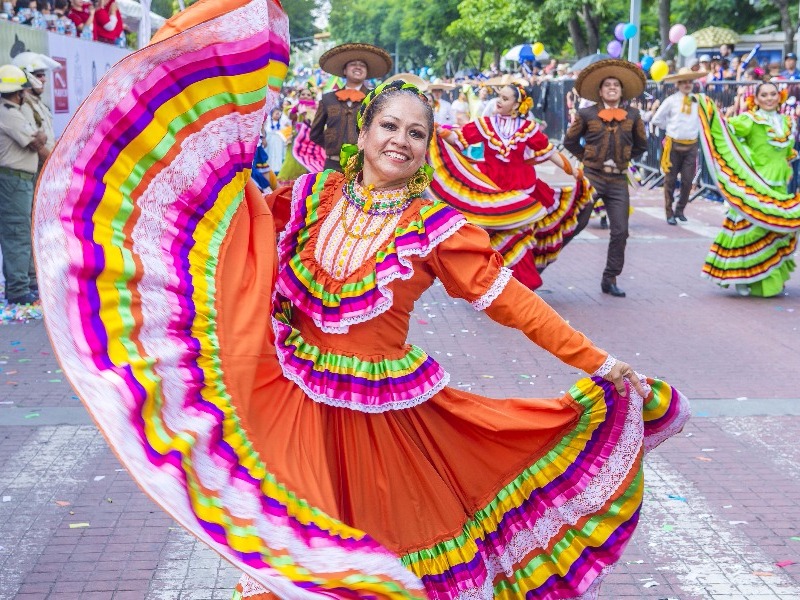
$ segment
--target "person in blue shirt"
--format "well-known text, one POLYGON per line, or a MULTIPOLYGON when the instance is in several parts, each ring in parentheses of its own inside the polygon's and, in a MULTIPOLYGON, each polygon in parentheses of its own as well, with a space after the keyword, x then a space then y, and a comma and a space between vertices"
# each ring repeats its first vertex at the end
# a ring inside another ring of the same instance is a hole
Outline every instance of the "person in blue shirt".
POLYGON ((784 59, 784 70, 782 70, 780 74, 782 78, 794 80, 800 80, 800 70, 797 69, 797 55, 794 53, 787 53, 784 59))

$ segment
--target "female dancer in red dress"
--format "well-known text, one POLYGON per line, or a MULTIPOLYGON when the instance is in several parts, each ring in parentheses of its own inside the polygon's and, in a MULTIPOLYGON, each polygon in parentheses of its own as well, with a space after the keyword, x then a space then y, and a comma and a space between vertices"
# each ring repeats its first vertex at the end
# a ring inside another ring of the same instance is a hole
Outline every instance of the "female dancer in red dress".
POLYGON ((503 255, 506 266, 512 269, 514 276, 530 288, 535 289, 541 285, 540 271, 553 261, 574 230, 578 210, 590 199, 590 191, 580 172, 575 173, 566 157, 557 152, 536 121, 526 119, 533 102, 521 85, 514 84, 503 87, 498 96, 496 114, 469 122, 459 129, 448 130, 440 129, 438 138, 431 145, 431 163, 434 167, 434 180, 431 187, 434 195, 459 209, 472 222, 486 229, 490 234, 493 248, 503 255), (538 178, 534 165, 549 160, 569 175, 577 177, 576 184, 554 188, 538 178), (478 143, 484 144, 484 161, 474 163, 441 141, 461 150, 478 143))

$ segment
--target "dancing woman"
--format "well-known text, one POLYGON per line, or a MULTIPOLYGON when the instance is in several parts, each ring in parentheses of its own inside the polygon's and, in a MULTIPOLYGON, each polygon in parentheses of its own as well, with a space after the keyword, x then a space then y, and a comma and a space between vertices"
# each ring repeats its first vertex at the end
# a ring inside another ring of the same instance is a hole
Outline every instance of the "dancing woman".
POLYGON ((554 260, 576 227, 578 211, 591 200, 590 188, 580 172, 574 172, 567 158, 558 153, 535 121, 526 118, 533 102, 521 85, 513 84, 502 88, 498 95, 495 115, 483 117, 452 130, 441 129, 431 146, 430 155, 434 176, 431 188, 433 194, 461 211, 472 222, 489 231, 492 245, 503 257, 505 266, 511 268, 515 277, 531 289, 537 289, 542 282, 539 272, 554 260), (549 160, 570 176, 577 177, 574 184, 554 189, 538 178, 534 165, 549 160), (476 143, 484 144, 484 161, 472 162, 459 152, 476 143))
POLYGON ((290 109, 289 118, 294 125, 294 131, 289 150, 286 154, 284 162, 277 176, 278 181, 283 185, 291 185, 299 176, 309 172, 317 172, 323 170, 326 157, 324 149, 310 140, 310 125, 313 121, 318 105, 315 85, 310 81, 299 91, 297 104, 290 109))
POLYGON ((287 25, 277 4, 262 0, 198 3, 173 19, 154 44, 124 59, 93 91, 67 129, 46 166, 35 215, 35 238, 47 324, 64 369, 131 476, 185 527, 246 573, 238 592, 241 597, 438 599, 510 597, 589 598, 621 555, 637 523, 643 497, 643 453, 680 429, 687 416, 684 398, 664 382, 644 379, 574 330, 543 301, 511 277, 483 231, 446 204, 426 198, 425 155, 433 130, 432 111, 416 89, 398 81, 369 93, 360 106, 358 148, 343 174, 333 171, 306 175, 266 200, 248 181, 254 141, 273 95, 253 84, 279 86, 288 62, 287 25), (592 377, 581 379, 561 398, 494 400, 448 387, 448 374, 429 354, 405 341, 413 304, 435 280, 490 318, 523 331, 531 340, 592 377), (274 217, 269 206, 290 205, 286 223, 274 217), (175 121, 191 101, 192 120, 175 121), (208 99, 229 98, 222 111, 208 99), (162 147, 166 135, 174 136, 174 147, 162 147))
POLYGON ((778 111, 786 96, 773 82, 758 85, 750 101, 749 110, 726 121, 722 119, 714 103, 705 96, 700 103, 704 149, 723 195, 729 207, 722 229, 715 239, 703 267, 703 275, 722 286, 735 285, 737 292, 743 295, 770 297, 780 294, 795 267, 794 254, 800 229, 800 195, 787 193, 787 186, 793 172, 788 162, 795 158, 795 132, 792 119, 778 111))

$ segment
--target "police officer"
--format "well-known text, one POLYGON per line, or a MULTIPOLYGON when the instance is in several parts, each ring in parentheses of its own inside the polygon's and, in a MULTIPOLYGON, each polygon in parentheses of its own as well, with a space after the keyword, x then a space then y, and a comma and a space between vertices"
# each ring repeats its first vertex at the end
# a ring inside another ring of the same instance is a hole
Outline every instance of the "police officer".
POLYGON ((23 52, 13 58, 12 63, 25 71, 31 85, 30 89, 25 90, 25 101, 21 107, 23 112, 35 125, 37 129, 41 128, 45 132, 47 139, 44 146, 39 152, 39 171, 55 145, 55 137, 52 112, 43 98, 44 89, 48 72, 52 70, 57 70, 62 67, 58 62, 45 55, 33 52, 23 52))
POLYGON ((24 71, 13 65, 2 65, 0 69, 0 247, 3 257, 3 271, 6 282, 6 299, 13 304, 29 304, 38 300, 38 286, 33 265, 31 231, 31 217, 34 187, 34 178, 38 167, 39 153, 46 143, 46 134, 29 120, 22 111, 21 106, 24 101, 24 90, 29 88, 30 84, 24 71))

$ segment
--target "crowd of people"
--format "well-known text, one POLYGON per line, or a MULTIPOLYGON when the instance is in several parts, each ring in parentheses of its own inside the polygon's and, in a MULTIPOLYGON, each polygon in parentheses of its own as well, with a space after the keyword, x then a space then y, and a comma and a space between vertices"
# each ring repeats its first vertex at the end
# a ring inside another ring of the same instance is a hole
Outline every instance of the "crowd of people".
POLYGON ((119 8, 115 0, 17 0, 16 4, 6 0, 0 13, 1 19, 64 35, 126 47, 124 24, 119 8))

